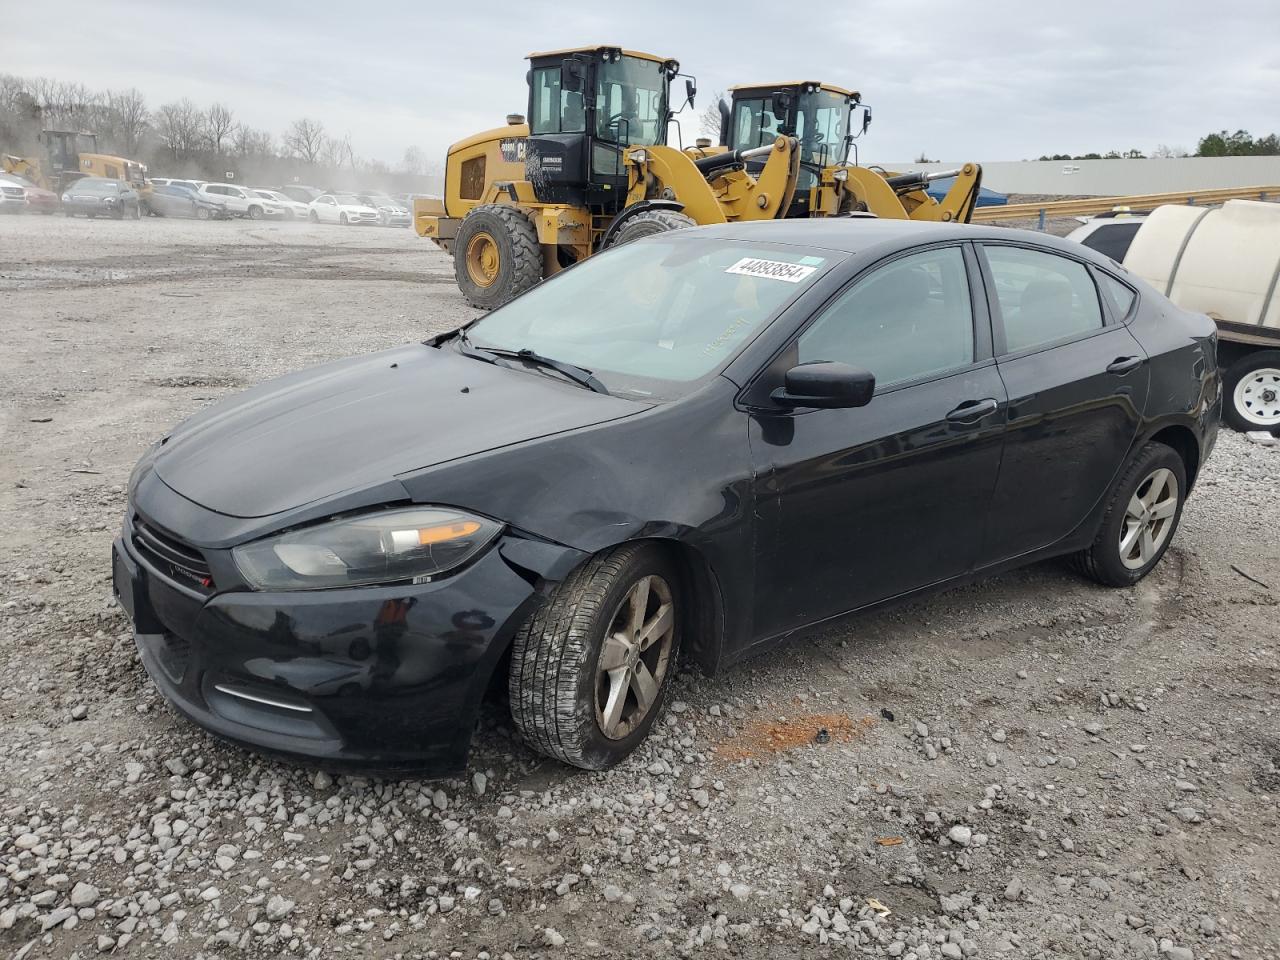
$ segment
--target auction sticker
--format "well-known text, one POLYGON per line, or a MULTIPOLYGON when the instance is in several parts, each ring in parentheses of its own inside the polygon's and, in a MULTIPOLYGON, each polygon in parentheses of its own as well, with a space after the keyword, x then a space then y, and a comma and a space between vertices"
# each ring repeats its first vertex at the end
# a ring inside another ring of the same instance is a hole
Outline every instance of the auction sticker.
POLYGON ((749 257, 741 259, 726 269, 727 273, 766 278, 792 283, 800 283, 816 271, 818 267, 749 257))

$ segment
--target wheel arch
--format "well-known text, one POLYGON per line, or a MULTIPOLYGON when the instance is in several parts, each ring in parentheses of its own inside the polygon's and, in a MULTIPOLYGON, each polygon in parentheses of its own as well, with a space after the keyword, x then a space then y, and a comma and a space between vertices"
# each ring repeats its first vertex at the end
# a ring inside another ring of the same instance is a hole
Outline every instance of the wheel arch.
POLYGON ((1175 423, 1163 426, 1147 438, 1147 442, 1160 443, 1173 449, 1182 459, 1186 473, 1188 492, 1194 487, 1201 461, 1200 444, 1195 432, 1188 425, 1175 423))
POLYGON ((694 662, 704 674, 710 676, 718 671, 724 644, 724 604, 718 578, 706 555, 694 545, 685 540, 652 537, 625 541, 610 549, 637 543, 650 543, 665 553, 676 565, 680 573, 682 594, 686 598, 682 642, 683 655, 694 662))
POLYGON ((640 201, 626 208, 617 215, 605 231, 599 243, 599 249, 603 250, 609 246, 622 226, 636 215, 651 210, 669 210, 675 212, 681 212, 684 208, 684 204, 676 200, 654 199, 640 201))

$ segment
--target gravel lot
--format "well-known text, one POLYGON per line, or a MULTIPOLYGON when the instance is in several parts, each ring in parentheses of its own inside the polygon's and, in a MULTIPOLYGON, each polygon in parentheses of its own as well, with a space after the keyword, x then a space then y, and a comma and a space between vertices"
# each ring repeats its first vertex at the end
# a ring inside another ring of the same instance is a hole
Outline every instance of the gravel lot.
POLYGON ((146 680, 110 586, 109 545, 123 515, 125 478, 143 448, 175 421, 244 386, 309 364, 422 338, 468 317, 443 254, 405 230, 151 220, 138 223, 0 217, 0 671, 0 954, 17 957, 124 956, 470 957, 695 955, 1082 958, 1266 958, 1280 954, 1280 721, 1276 716, 1280 637, 1280 451, 1225 434, 1206 468, 1173 547, 1158 571, 1135 590, 1102 590, 1049 563, 839 627, 710 680, 683 673, 653 737, 622 767, 591 775, 542 760, 519 744, 499 702, 487 711, 467 778, 449 782, 371 781, 280 764, 213 740, 169 711, 146 680))

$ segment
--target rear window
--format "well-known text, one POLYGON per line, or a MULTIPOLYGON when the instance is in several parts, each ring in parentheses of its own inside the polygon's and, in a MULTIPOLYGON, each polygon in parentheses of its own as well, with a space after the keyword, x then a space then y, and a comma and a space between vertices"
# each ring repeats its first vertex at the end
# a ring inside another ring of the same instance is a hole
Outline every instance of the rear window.
POLYGON ((1122 262, 1133 239, 1141 225, 1141 221, 1130 221, 1103 225, 1084 238, 1082 244, 1110 258, 1118 263, 1122 262))

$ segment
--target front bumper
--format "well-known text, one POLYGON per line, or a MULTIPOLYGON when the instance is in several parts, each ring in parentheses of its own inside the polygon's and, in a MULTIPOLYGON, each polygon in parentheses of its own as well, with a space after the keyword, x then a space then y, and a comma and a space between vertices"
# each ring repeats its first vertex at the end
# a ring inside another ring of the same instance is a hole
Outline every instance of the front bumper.
POLYGON ((507 553, 521 557, 521 546, 505 536, 463 571, 428 584, 267 594, 245 591, 208 594, 165 574, 126 532, 113 545, 113 585, 118 600, 133 621, 137 646, 148 674, 164 696, 186 717, 221 737, 266 751, 310 759, 325 765, 438 776, 464 769, 479 706, 493 671, 520 622, 543 600, 519 561, 506 560, 507 553))

